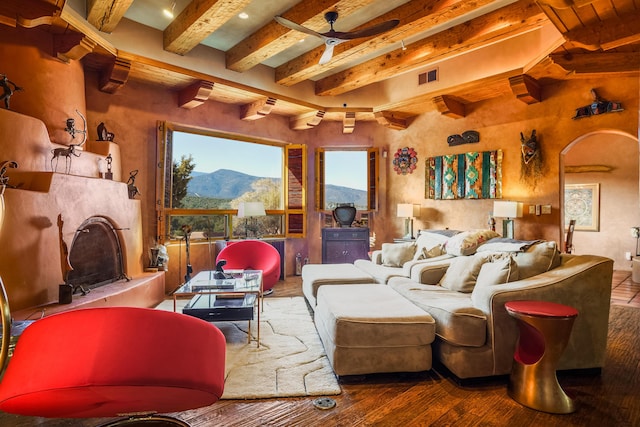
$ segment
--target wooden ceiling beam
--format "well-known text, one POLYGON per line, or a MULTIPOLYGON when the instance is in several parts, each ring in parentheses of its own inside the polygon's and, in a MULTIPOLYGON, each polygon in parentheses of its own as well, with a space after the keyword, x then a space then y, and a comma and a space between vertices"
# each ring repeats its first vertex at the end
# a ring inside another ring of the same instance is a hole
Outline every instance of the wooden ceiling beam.
POLYGON ((201 105, 209 99, 214 87, 214 83, 207 81, 198 81, 179 91, 178 102, 179 107, 187 109, 192 109, 201 105))
POLYGON ((304 114, 297 116, 292 116, 290 119, 290 123, 289 127, 293 130, 303 130, 310 129, 316 126, 321 122, 325 115, 325 111, 320 110, 313 112, 304 114))
POLYGON ((394 113, 389 111, 380 111, 373 114, 379 124, 394 130, 403 130, 407 129, 408 125, 407 120, 403 118, 396 117, 394 113))
POLYGON ((250 121, 257 120, 265 117, 271 113, 275 104, 276 106, 277 99, 270 97, 262 100, 256 101, 252 103, 248 104, 242 106, 240 116, 241 120, 250 121))
POLYGON ((640 69, 640 55, 636 52, 607 52, 603 53, 567 54, 554 54, 550 55, 551 60, 568 72, 574 72, 578 74, 626 73, 629 72, 638 72, 640 69))
MULTIPOLYGON (((247 71, 267 59, 294 45, 305 38, 313 36, 286 28, 273 20, 250 36, 242 40, 226 52, 226 68, 239 72, 247 71)), ((318 32, 326 32, 329 28, 324 16, 327 11, 338 9, 341 15, 346 16, 371 3, 374 0, 326 0, 310 2, 300 2, 282 14, 284 18, 318 32)))
POLYGON ((87 21, 100 31, 110 33, 116 28, 133 2, 133 0, 86 0, 87 10, 87 21))
POLYGON ((556 9, 564 9, 574 7, 580 7, 588 5, 594 2, 596 0, 537 0, 541 4, 547 5, 556 9))
POLYGON ((343 121, 343 134, 350 134, 354 132, 356 123, 356 116, 355 112, 346 112, 343 121))
POLYGON ((465 104, 459 101, 448 95, 441 95, 433 98, 433 102, 434 102, 439 112, 443 115, 456 119, 462 118, 466 116, 466 109, 465 104))
POLYGON ((131 67, 131 61, 123 58, 116 58, 112 64, 100 73, 99 91, 113 94, 114 93, 127 82, 131 67))
POLYGON ((609 50, 640 41, 640 12, 633 13, 625 13, 623 17, 612 17, 596 23, 570 30, 563 34, 566 40, 570 41, 575 45, 591 51, 601 50, 609 50))
POLYGON ((318 63, 324 51, 324 44, 276 68, 275 73, 277 83, 286 86, 291 86, 325 72, 328 67, 337 67, 345 63, 353 61, 365 56, 377 50, 382 46, 391 46, 411 37, 450 20, 458 18, 492 2, 491 0, 482 0, 470 2, 463 0, 420 0, 406 3, 385 14, 378 17, 355 29, 357 30, 393 19, 398 19, 401 23, 391 31, 375 37, 350 41, 335 46, 333 56, 330 63, 322 65, 318 63))
POLYGON ((183 55, 190 51, 230 19, 242 11, 250 2, 250 0, 192 0, 188 5, 172 23, 163 31, 163 37, 164 49, 170 52, 183 55))
POLYGON ((94 50, 97 44, 94 40, 87 36, 73 33, 74 34, 56 34, 53 36, 54 54, 58 59, 68 64, 72 60, 79 60, 94 50))
POLYGON ((516 98, 527 104, 534 104, 542 101, 541 86, 537 80, 525 74, 509 78, 509 83, 512 91, 516 98))
POLYGON ((494 43, 530 31, 549 20, 534 0, 521 0, 507 6, 408 45, 406 50, 398 50, 360 64, 316 81, 316 95, 329 96, 336 96, 363 86, 390 78, 399 73, 475 49, 489 42, 494 43))

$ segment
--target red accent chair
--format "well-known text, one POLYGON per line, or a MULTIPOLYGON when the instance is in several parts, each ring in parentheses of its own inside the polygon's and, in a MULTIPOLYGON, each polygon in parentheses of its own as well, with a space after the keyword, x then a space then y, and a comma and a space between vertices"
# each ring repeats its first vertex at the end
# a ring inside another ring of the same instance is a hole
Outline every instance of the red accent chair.
POLYGON ((274 286, 279 279, 280 275, 280 253, 270 244, 260 240, 243 240, 236 242, 228 242, 226 246, 219 252, 216 258, 216 263, 222 260, 226 260, 227 262, 223 269, 262 270, 263 284, 263 292, 267 294, 271 292, 274 286))
POLYGON ((73 310, 52 315, 36 321, 24 330, 19 339, 0 384, 0 410, 19 415, 60 418, 126 417, 108 425, 147 423, 156 425, 160 423, 184 426, 189 424, 175 418, 155 414, 177 412, 211 405, 221 397, 224 387, 225 358, 226 344, 224 334, 210 323, 184 314, 144 308, 122 307, 104 307, 73 310))

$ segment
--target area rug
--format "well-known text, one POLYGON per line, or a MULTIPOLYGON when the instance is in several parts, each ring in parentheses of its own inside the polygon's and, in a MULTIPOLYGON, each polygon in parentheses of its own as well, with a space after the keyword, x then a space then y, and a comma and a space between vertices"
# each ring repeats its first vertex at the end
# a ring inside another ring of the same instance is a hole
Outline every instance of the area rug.
MULTIPOLYGON (((230 322, 216 322, 215 325, 224 333, 227 343, 227 353, 225 387, 222 399, 250 399, 330 395, 340 394, 341 390, 327 357, 306 304, 303 297, 282 298, 276 297, 266 297, 264 301, 264 310, 261 314, 260 347, 256 346, 256 341, 247 342, 248 321, 230 322)), ((173 300, 166 300, 157 309, 173 310, 173 300)), ((177 312, 181 312, 182 307, 189 301, 178 300, 177 312)), ((251 322, 251 333, 255 339, 257 322, 251 322)))

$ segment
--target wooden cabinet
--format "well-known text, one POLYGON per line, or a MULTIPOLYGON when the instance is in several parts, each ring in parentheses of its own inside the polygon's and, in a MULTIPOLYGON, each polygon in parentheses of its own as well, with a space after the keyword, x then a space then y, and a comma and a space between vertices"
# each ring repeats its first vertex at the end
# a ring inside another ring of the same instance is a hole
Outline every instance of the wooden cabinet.
POLYGON ((352 263, 358 259, 368 259, 369 245, 369 228, 324 228, 322 231, 322 263, 352 263))

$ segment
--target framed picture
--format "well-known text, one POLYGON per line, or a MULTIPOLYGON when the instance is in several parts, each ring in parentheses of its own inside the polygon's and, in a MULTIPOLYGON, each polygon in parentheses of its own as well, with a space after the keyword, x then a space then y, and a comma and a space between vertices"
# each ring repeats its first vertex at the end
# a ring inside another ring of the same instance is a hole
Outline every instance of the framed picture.
POLYGON ((565 184, 564 195, 564 215, 565 229, 567 228, 571 219, 576 219, 575 230, 584 231, 599 231, 599 215, 600 183, 594 183, 592 184, 565 184))

